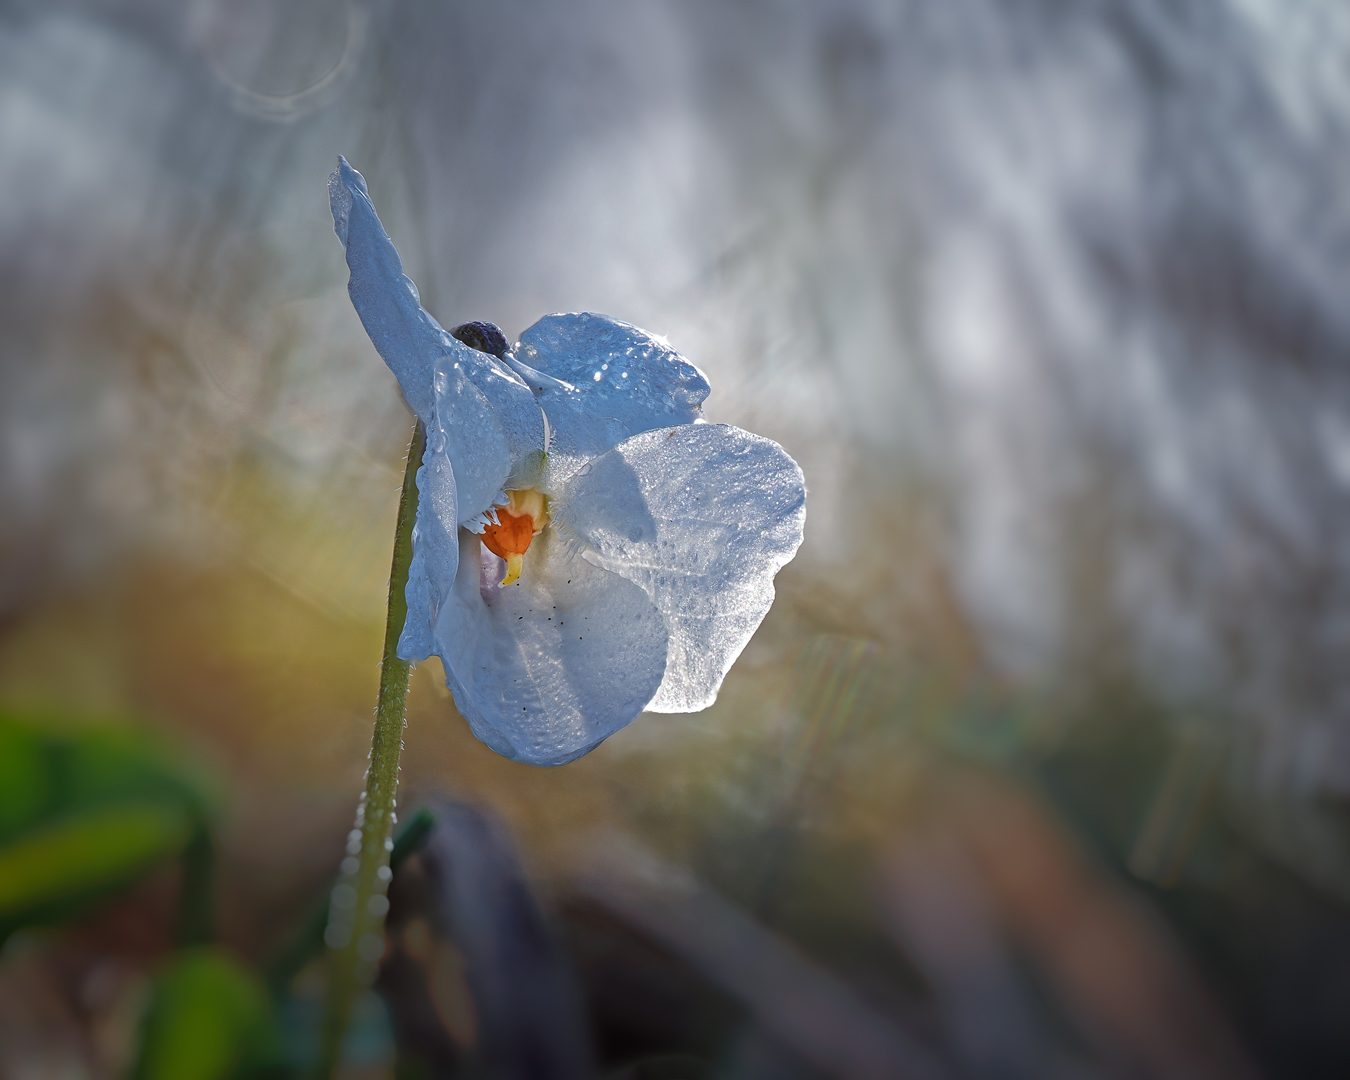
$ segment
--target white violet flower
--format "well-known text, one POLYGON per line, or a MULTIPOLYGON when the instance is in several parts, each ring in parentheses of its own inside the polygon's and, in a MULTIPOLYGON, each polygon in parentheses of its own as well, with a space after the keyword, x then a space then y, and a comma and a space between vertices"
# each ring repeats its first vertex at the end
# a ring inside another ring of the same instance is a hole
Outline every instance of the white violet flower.
POLYGON ((802 542, 806 498, 802 471, 779 444, 735 427, 704 422, 700 409, 711 388, 701 371, 657 337, 602 314, 550 314, 525 331, 513 349, 491 323, 469 323, 447 333, 425 309, 374 209, 363 177, 341 159, 328 184, 336 232, 346 248, 350 296, 367 332, 427 430, 407 597, 409 610, 397 654, 410 662, 439 654, 456 704, 478 738, 508 758, 540 765, 562 764, 584 754, 645 711, 691 713, 713 703, 724 676, 773 604, 773 578, 802 542))

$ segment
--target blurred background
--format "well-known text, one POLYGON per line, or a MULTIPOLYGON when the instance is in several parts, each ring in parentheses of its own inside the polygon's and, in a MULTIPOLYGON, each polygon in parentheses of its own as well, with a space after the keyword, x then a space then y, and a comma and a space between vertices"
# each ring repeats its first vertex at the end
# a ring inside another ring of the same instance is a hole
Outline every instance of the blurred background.
POLYGON ((1350 9, 1336 0, 1023 0, 641 0, 625 4, 407 0, 2 0, 0 24, 0 926, 0 1077, 291 1075, 310 1061, 324 961, 303 943, 343 856, 368 751, 394 517, 411 417, 351 309, 324 186, 340 152, 360 170, 427 308, 445 325, 487 318, 514 336, 548 311, 599 310, 666 336, 710 377, 707 415, 778 439, 803 466, 810 490, 806 545, 777 579, 778 601, 706 713, 641 718, 579 763, 544 771, 501 760, 468 735, 433 657, 413 675, 399 809, 428 834, 400 849, 384 970, 358 1012, 344 1067, 348 1076, 1332 1078, 1350 1067, 1350 9))

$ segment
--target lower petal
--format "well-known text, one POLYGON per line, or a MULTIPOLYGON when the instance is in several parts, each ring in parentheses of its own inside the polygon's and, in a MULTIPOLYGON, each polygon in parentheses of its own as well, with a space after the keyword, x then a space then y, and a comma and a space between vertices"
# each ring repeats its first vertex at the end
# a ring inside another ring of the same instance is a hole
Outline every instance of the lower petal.
POLYGON ((526 556, 519 581, 500 589, 504 563, 484 549, 478 536, 461 529, 459 569, 452 596, 443 607, 435 630, 436 646, 458 706, 477 737, 503 756, 535 765, 559 765, 584 754, 637 717, 656 693, 666 667, 667 634, 663 618, 641 588, 582 559, 551 529, 538 536, 526 556))
POLYGON ((665 618, 669 634, 668 661, 663 683, 648 709, 659 712, 700 711, 713 703, 726 673, 766 615, 774 599, 773 577, 793 556, 802 541, 805 512, 805 483, 800 469, 781 447, 770 440, 728 425, 691 424, 637 434, 596 459, 558 494, 554 520, 584 544, 586 559, 639 585, 665 618))

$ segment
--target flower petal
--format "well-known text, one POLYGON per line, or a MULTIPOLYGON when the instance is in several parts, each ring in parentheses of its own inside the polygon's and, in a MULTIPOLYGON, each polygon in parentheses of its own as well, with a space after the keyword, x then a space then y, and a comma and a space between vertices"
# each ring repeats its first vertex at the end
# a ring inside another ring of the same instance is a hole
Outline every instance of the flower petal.
POLYGON ((552 433, 549 464, 551 485, 557 487, 586 462, 629 437, 651 429, 689 423, 701 418, 701 406, 711 388, 700 370, 656 336, 605 315, 578 313, 545 316, 523 333, 508 361, 534 392, 547 415, 552 433))
POLYGON ((436 361, 448 351, 446 341, 453 342, 432 316, 421 308, 416 285, 404 274, 400 257, 377 216, 363 176, 339 156, 339 167, 329 177, 330 202, 336 233, 343 244, 351 273, 348 289, 353 305, 379 354, 395 374, 410 406, 425 422, 430 420, 432 400, 432 369, 436 361))
POLYGON ((428 427, 428 446, 441 439, 453 465, 458 492, 459 524, 467 524, 492 506, 505 502, 503 488, 532 485, 542 468, 545 433, 543 413, 528 388, 511 372, 488 355, 461 345, 462 352, 439 359, 434 370, 434 416, 428 427))
POLYGON ((544 421, 531 390, 503 363, 454 339, 420 306, 415 284, 403 274, 401 260, 374 210, 363 177, 342 158, 328 182, 336 232, 344 244, 351 273, 349 295, 376 349, 394 373, 410 406, 427 425, 428 447, 445 451, 454 468, 461 524, 490 509, 509 480, 538 469, 537 455, 544 449, 544 421))
POLYGON ((530 546, 519 583, 499 590, 503 563, 484 549, 478 536, 461 529, 459 567, 453 595, 443 608, 436 629, 437 644, 456 703, 477 737, 501 755, 535 765, 557 765, 579 757, 637 717, 656 692, 666 668, 667 633, 661 616, 639 587, 580 558, 556 531, 549 528, 530 546))
POLYGON ((638 584, 664 616, 669 635, 667 668, 659 690, 647 709, 659 712, 697 711, 713 703, 728 668, 739 655, 773 603, 773 575, 793 557, 802 540, 805 511, 805 483, 800 468, 777 443, 734 427, 706 423, 646 432, 622 442, 574 477, 554 502, 554 519, 561 531, 585 543, 584 559, 638 584))
POLYGON ((459 516, 456 482, 443 431, 437 426, 434 437, 430 430, 416 478, 418 493, 417 515, 413 533, 413 556, 405 593, 408 610, 397 648, 398 657, 409 661, 421 661, 435 651, 434 628, 445 600, 452 593, 458 565, 459 549, 457 536, 459 516))

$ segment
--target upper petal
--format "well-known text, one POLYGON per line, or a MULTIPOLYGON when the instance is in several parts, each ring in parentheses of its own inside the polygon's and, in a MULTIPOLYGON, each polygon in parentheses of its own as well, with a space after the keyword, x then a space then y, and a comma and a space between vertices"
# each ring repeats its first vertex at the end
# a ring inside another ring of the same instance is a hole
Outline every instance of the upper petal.
POLYGON ((402 261, 375 212, 364 178, 340 156, 338 168, 329 177, 330 204, 338 237, 343 242, 350 271, 349 295, 365 329, 379 353, 397 377, 409 406, 425 421, 429 421, 432 401, 432 367, 447 350, 450 338, 431 315, 421 308, 415 283, 403 273, 402 261))
POLYGON ((458 707, 477 737, 503 756, 535 765, 559 765, 580 756, 637 717, 656 692, 665 669, 667 633, 660 613, 639 587, 582 559, 550 528, 531 544, 519 582, 499 590, 503 563, 484 549, 478 536, 461 529, 459 568, 453 595, 443 608, 436 629, 436 644, 458 707))
POLYGON ((701 406, 711 390, 702 372, 658 337, 608 316, 588 313, 546 315, 523 333, 508 361, 536 394, 551 426, 550 471, 551 484, 556 487, 585 463, 629 437, 654 428, 693 422, 701 417, 701 406))
POLYGON ((658 693, 647 709, 660 712, 696 711, 712 704, 727 670, 746 645, 774 601, 773 575, 792 558, 802 541, 805 512, 805 483, 800 469, 778 443, 726 425, 692 424, 640 434, 619 444, 574 477, 554 502, 554 521, 585 544, 585 559, 639 585, 664 616, 669 636, 667 667, 658 693))
POLYGON ((459 522, 466 522, 490 508, 509 479, 538 467, 534 459, 544 447, 544 420, 531 391, 506 364, 453 338, 420 305, 415 284, 403 274, 401 260, 375 212, 363 177, 342 158, 328 185, 336 230, 344 243, 350 272, 349 295, 374 345, 398 379, 406 400, 426 425, 429 451, 445 453, 455 469, 459 522))

